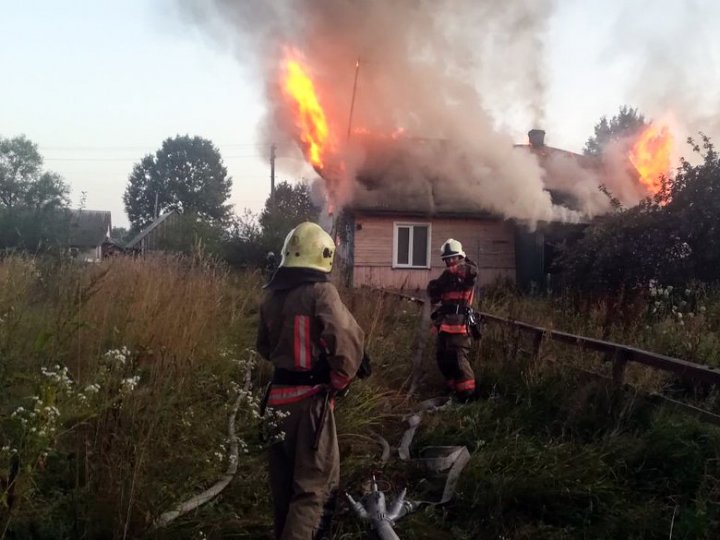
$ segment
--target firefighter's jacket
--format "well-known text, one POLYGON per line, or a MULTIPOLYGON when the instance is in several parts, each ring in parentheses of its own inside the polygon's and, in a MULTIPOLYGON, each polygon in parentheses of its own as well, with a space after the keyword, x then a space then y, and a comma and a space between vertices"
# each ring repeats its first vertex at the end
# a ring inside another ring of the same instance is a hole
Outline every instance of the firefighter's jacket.
POLYGON ((441 304, 433 318, 437 331, 452 334, 468 335, 467 316, 467 307, 471 306, 474 296, 474 289, 478 273, 476 264, 464 257, 457 265, 446 268, 438 278, 430 281, 427 288, 427 292, 432 304, 441 304))
MULTIPOLYGON (((280 268, 267 287, 268 292, 261 306, 257 343, 258 352, 278 369, 293 372, 314 372, 329 369, 329 383, 333 389, 343 390, 356 374, 363 356, 364 333, 352 315, 343 303, 335 286, 327 280, 327 274, 306 269, 280 268)), ((296 402, 322 391, 323 384, 280 384, 272 383, 267 403, 270 407, 296 402)))

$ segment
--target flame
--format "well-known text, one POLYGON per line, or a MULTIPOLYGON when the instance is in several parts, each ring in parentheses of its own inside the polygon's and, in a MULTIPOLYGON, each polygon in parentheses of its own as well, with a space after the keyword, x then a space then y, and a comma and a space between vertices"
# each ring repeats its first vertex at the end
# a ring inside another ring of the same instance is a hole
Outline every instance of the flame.
MULTIPOLYGON (((311 70, 301 52, 291 47, 286 47, 284 58, 279 64, 280 70, 278 81, 286 107, 292 118, 294 136, 302 148, 306 158, 325 182, 327 192, 326 203, 329 215, 333 215, 337 205, 341 204, 351 170, 344 160, 352 135, 382 140, 395 140, 405 136, 404 128, 398 128, 387 134, 375 132, 365 128, 354 128, 345 141, 344 133, 352 128, 343 129, 339 123, 327 113, 332 110, 317 91, 317 82, 311 78, 311 70)), ((355 69, 356 77, 359 65, 356 61, 355 69)))
POLYGON ((660 191, 662 184, 661 178, 668 175, 671 170, 671 159, 673 144, 673 138, 667 125, 661 125, 652 122, 642 132, 630 150, 629 159, 639 173, 641 183, 653 195, 660 191))
POLYGON ((312 165, 319 169, 324 167, 325 154, 327 153, 330 139, 330 133, 324 109, 321 105, 313 82, 308 74, 308 70, 296 58, 288 58, 285 63, 285 77, 283 83, 283 89, 296 108, 296 120, 299 136, 305 147, 305 153, 312 165))

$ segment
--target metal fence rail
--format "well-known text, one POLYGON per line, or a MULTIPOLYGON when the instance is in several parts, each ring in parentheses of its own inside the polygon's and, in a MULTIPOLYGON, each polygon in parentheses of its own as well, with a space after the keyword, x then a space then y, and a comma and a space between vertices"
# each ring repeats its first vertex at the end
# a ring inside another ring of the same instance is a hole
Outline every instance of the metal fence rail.
POLYGON ((508 319, 484 312, 479 312, 484 321, 505 325, 534 335, 534 354, 538 355, 542 340, 547 339, 557 341, 591 351, 605 353, 607 359, 613 362, 613 379, 620 384, 624 382, 624 369, 628 362, 635 362, 697 381, 720 385, 720 369, 647 351, 618 343, 591 338, 540 327, 523 322, 508 319))
MULTIPOLYGON (((508 327, 533 336, 533 358, 539 358, 543 342, 549 340, 560 342, 583 350, 604 353, 606 362, 612 362, 612 381, 619 387, 632 388, 625 384, 625 369, 628 363, 633 362, 645 365, 656 370, 672 373, 683 378, 720 387, 720 369, 648 351, 622 344, 545 328, 524 322, 501 317, 487 312, 478 312, 484 322, 508 327)), ((720 425, 720 415, 684 402, 678 401, 657 393, 646 395, 650 401, 663 403, 682 410, 704 420, 720 425)), ((429 303, 424 296, 414 296, 395 291, 378 290, 384 294, 391 294, 423 305, 423 318, 429 318, 429 303)), ((580 370, 588 374, 608 379, 600 374, 580 370)), ((418 363, 418 358, 414 358, 413 364, 418 363)), ((516 340, 515 353, 519 346, 516 340)), ((413 371, 417 373, 415 364, 413 371)))

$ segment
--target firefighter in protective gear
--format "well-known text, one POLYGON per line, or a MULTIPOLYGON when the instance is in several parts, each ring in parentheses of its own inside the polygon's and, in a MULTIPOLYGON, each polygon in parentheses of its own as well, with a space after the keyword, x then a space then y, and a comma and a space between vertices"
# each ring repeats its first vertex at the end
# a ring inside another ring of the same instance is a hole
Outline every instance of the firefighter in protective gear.
POLYGON ((267 255, 266 255, 264 271, 266 279, 269 281, 272 277, 277 268, 277 260, 275 255, 273 251, 268 251, 267 255))
POLYGON ((439 369, 444 377, 449 391, 454 394, 459 401, 466 402, 475 396, 476 385, 475 376, 468 360, 471 338, 468 326, 469 309, 472 303, 477 275, 477 265, 467 258, 460 242, 451 238, 446 241, 441 248, 441 257, 447 266, 439 278, 430 281, 426 290, 432 304, 440 303, 440 307, 433 313, 433 320, 438 337, 437 341, 436 356, 439 369))
POLYGON ((339 482, 339 451, 333 411, 333 395, 346 389, 358 371, 363 355, 364 332, 343 303, 336 288, 329 280, 334 258, 335 246, 330 236, 317 224, 305 222, 293 229, 285 239, 280 266, 266 287, 267 291, 261 307, 256 350, 274 364, 275 371, 266 399, 267 406, 287 414, 279 422, 285 439, 271 445, 269 452, 270 480, 274 507, 276 539, 307 540, 326 537, 339 482), (330 406, 323 412, 329 394, 330 406))

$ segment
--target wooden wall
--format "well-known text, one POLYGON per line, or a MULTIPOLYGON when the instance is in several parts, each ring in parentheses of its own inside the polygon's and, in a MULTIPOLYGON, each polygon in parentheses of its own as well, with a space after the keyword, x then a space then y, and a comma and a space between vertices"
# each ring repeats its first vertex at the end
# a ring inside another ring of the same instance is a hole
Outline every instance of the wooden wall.
POLYGON ((509 222, 478 219, 432 219, 398 218, 355 215, 353 286, 369 286, 385 288, 412 290, 424 290, 429 280, 439 275, 445 266, 440 257, 440 247, 449 237, 461 241, 468 257, 477 263, 479 268, 479 285, 487 285, 500 278, 515 280, 515 247, 513 226, 509 222), (394 222, 409 223, 430 223, 431 269, 392 269, 394 222))
POLYGON ((184 231, 182 227, 178 227, 180 220, 180 215, 177 213, 173 213, 160 223, 141 240, 141 248, 143 252, 150 251, 162 250, 165 244, 169 239, 173 238, 177 239, 184 231))

